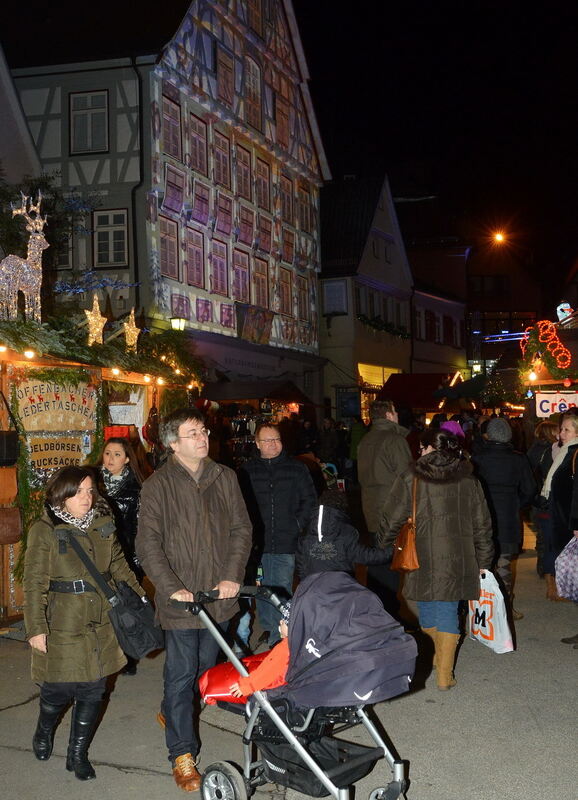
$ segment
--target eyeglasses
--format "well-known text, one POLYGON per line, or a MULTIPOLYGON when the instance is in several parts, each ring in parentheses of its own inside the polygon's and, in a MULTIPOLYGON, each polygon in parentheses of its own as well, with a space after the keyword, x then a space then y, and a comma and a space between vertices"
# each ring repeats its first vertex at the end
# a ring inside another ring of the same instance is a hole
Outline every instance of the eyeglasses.
POLYGON ((281 442, 281 438, 277 438, 273 439, 261 439, 259 440, 259 444, 270 444, 274 443, 281 442))
POLYGON ((196 440, 200 438, 208 438, 210 435, 210 430, 205 428, 201 428, 192 432, 189 436, 179 436, 176 438, 183 439, 189 439, 196 440))

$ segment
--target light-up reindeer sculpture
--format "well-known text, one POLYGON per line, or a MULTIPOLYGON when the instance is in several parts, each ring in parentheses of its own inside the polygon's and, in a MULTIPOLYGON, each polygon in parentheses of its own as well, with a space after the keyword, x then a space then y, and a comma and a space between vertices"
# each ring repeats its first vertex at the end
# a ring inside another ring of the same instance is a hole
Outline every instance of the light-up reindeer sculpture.
POLYGON ((18 312, 18 291, 22 291, 25 302, 25 320, 41 320, 40 292, 42 280, 42 251, 49 246, 43 233, 47 218, 40 215, 40 208, 42 197, 39 191, 36 204, 32 204, 32 199, 22 194, 21 208, 12 208, 13 216, 22 215, 26 222, 26 229, 30 234, 28 243, 27 258, 23 259, 13 254, 6 256, 0 263, 0 319, 16 320, 18 312))

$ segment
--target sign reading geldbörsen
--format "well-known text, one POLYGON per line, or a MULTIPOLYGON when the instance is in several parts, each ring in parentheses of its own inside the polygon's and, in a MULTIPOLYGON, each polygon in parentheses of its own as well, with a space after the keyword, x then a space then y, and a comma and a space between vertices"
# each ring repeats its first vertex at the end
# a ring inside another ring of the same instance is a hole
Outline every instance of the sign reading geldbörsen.
POLYGON ((39 436, 31 436, 28 442, 31 464, 34 469, 50 470, 71 465, 78 465, 86 458, 82 448, 82 435, 77 436, 52 438, 39 436))
POLYGON ((536 416, 542 418, 546 418, 555 413, 565 413, 571 408, 578 407, 578 392, 570 391, 572 392, 536 392, 536 416))
POLYGON ((17 384, 16 389, 19 416, 26 431, 45 431, 49 432, 68 431, 93 431, 96 427, 96 404, 97 396, 95 387, 86 383, 75 385, 59 384, 55 382, 41 381, 30 378, 17 384))

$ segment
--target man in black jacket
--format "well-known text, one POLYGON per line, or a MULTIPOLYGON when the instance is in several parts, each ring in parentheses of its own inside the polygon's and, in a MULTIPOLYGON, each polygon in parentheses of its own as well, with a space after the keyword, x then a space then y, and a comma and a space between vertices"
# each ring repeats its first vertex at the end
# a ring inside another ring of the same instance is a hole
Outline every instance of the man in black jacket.
MULTIPOLYGON (((308 469, 305 465, 287 455, 283 450, 279 428, 275 425, 267 423, 258 427, 255 433, 255 442, 260 454, 243 465, 239 475, 239 480, 253 525, 254 541, 261 552, 262 585, 277 588, 289 598, 292 593, 295 559, 298 536, 306 526, 317 503, 315 488, 308 469)), ((279 640, 278 626, 280 615, 268 602, 258 602, 257 607, 260 623, 264 632, 268 633, 270 647, 279 640)))

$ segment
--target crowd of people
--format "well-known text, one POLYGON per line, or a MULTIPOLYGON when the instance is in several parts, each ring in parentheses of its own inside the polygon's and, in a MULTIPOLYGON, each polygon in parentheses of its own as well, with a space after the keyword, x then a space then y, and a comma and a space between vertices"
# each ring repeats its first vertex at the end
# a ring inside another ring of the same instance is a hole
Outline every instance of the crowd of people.
MULTIPOLYGON (((570 413, 539 423, 527 453, 519 451, 521 424, 499 417, 437 415, 426 426, 425 415, 403 416, 391 400, 379 400, 372 405, 370 427, 355 419, 349 430, 327 418, 320 427, 293 417, 278 425, 266 419, 254 430, 255 454, 236 471, 209 457, 210 428, 197 407, 175 410, 161 422, 160 434, 166 457, 152 474, 144 474, 127 439, 109 438, 95 466, 64 467, 52 475, 46 487, 44 513, 29 530, 24 572, 25 626, 32 653, 32 677, 40 686, 40 711, 32 751, 42 762, 50 757, 57 725, 72 703, 71 729, 66 765, 81 781, 96 777, 87 753, 103 705, 107 677, 119 671, 135 676, 138 662, 123 655, 106 612, 108 600, 69 544, 73 536, 109 583, 123 579, 144 598, 144 577, 152 584, 158 621, 165 633, 164 693, 159 714, 176 785, 187 792, 199 789, 198 679, 217 659, 219 645, 194 615, 170 601, 192 602, 196 591, 216 590, 219 598, 212 615, 241 652, 249 650, 253 623, 257 620, 263 645, 274 649, 264 672, 281 680, 287 660, 287 605, 283 615, 269 604, 239 606, 237 598, 241 585, 258 582, 290 600, 296 581, 327 570, 354 573, 356 564, 368 565, 368 583, 394 618, 400 615, 400 596, 417 604, 420 629, 433 645, 437 687, 445 692, 456 684, 454 668, 462 602, 479 598, 481 573, 495 571, 514 620, 523 617, 514 607, 513 564, 522 546, 521 510, 528 509, 537 534, 538 572, 545 577, 548 598, 556 601, 555 558, 578 530, 578 417, 570 413), (399 574, 390 569, 393 542, 414 507, 419 568, 406 575, 400 588, 399 574), (359 481, 365 528, 361 535, 348 515, 347 494, 322 469, 329 464, 353 486, 359 481)), ((261 688, 260 675, 233 686, 233 693, 261 688)), ((578 647, 578 635, 562 640, 578 647)))

